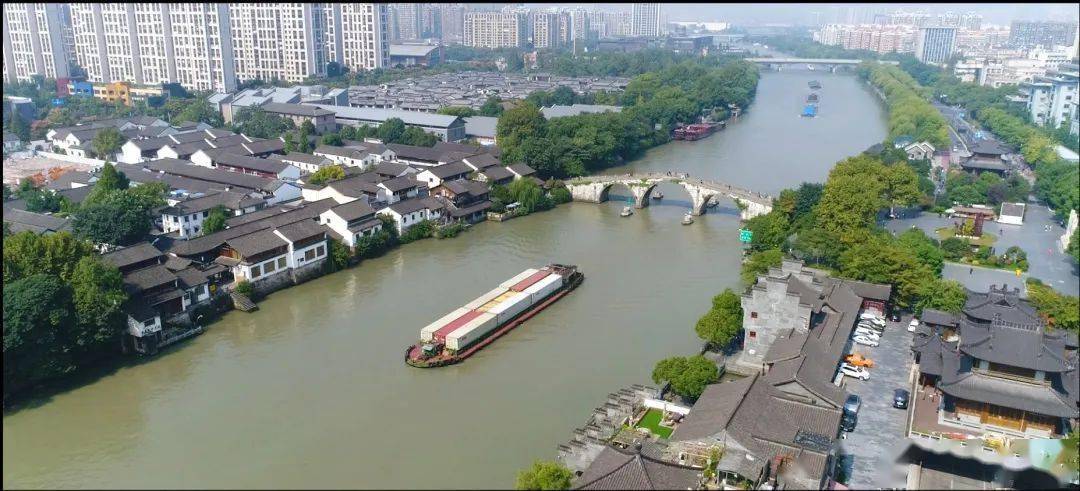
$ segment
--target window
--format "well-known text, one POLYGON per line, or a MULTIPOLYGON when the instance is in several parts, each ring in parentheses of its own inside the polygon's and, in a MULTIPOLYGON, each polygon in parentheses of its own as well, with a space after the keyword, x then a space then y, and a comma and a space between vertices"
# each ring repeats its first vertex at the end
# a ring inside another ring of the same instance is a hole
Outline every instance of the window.
POLYGON ((756 319, 758 318, 758 314, 756 311, 752 311, 751 313, 751 317, 752 319, 756 319))
POLYGON ((322 256, 325 254, 325 250, 324 246, 321 245, 316 248, 316 256, 322 256))
POLYGON ((266 274, 268 274, 276 270, 275 263, 272 261, 269 262, 265 263, 263 267, 266 274))
POLYGON ((280 268, 285 268, 286 266, 286 259, 285 257, 281 257, 277 259, 277 267, 280 268))
POLYGON ((250 268, 251 276, 251 278, 255 278, 261 275, 261 270, 260 266, 254 266, 250 268))
POLYGON ((314 249, 310 249, 305 252, 304 259, 306 260, 310 260, 314 259, 316 255, 314 249))
POLYGON ((750 338, 748 339, 756 339, 756 331, 749 331, 748 337, 750 338))

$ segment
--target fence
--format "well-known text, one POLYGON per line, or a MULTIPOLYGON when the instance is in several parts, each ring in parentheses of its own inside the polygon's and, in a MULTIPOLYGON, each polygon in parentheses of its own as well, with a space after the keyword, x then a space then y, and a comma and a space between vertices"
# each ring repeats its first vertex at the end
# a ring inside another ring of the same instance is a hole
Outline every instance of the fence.
POLYGON ((50 158, 67 162, 89 165, 96 167, 101 167, 105 164, 104 160, 95 159, 63 154, 41 151, 35 151, 34 155, 50 158))

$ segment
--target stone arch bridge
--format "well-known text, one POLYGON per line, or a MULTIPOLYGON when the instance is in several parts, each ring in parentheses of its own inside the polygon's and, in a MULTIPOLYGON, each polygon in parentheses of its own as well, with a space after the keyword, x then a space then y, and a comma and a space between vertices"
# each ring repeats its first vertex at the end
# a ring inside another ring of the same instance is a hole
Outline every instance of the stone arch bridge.
POLYGON ((710 198, 724 196, 736 202, 740 209, 740 217, 744 220, 770 212, 772 208, 772 197, 718 181, 697 179, 682 173, 650 173, 644 174, 603 175, 579 177, 564 182, 575 201, 599 203, 608 200, 608 194, 612 186, 619 184, 626 186, 633 194, 636 209, 648 206, 652 192, 659 183, 668 182, 682 186, 691 197, 693 215, 700 215, 704 213, 710 198))

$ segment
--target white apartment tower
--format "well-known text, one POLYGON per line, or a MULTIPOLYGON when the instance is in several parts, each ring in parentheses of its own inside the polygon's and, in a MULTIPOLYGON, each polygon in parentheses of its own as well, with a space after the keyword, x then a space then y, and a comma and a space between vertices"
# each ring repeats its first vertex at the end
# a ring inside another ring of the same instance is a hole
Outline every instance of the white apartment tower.
POLYGON ((660 3, 634 3, 631 8, 632 20, 632 35, 638 37, 659 37, 661 24, 660 17, 660 3))
POLYGON ((302 82, 305 78, 325 75, 327 59, 327 14, 322 4, 296 3, 268 4, 254 3, 235 3, 230 5, 230 21, 237 79, 242 80, 260 79, 266 81, 276 79, 292 82, 302 82))
POLYGON ((387 66, 389 58, 389 14, 386 4, 362 3, 346 3, 344 4, 334 4, 335 8, 339 8, 341 13, 341 63, 353 71, 370 70, 387 66))
POLYGON ((34 75, 60 79, 69 77, 69 55, 65 47, 62 17, 62 5, 41 3, 3 3, 3 74, 5 82, 30 81, 34 75))
POLYGON ((70 5, 71 21, 74 38, 75 60, 86 70, 88 81, 106 83, 120 81, 152 84, 178 82, 188 89, 230 91, 237 87, 230 26, 230 12, 227 4, 180 3, 100 4, 75 3, 70 5))
POLYGON ((526 15, 521 12, 470 12, 465 14, 463 38, 466 46, 486 48, 520 47, 524 45, 528 37, 528 24, 526 15))
POLYGON ((916 39, 916 47, 915 54, 917 59, 925 63, 943 63, 948 61, 954 52, 957 28, 953 27, 921 27, 916 39))
POLYGON ((560 31, 559 13, 551 12, 539 11, 530 13, 532 39, 534 47, 538 49, 549 48, 555 48, 561 45, 559 33, 560 31))
POLYGON ((418 3, 395 3, 390 6, 392 30, 391 35, 391 41, 412 40, 421 39, 423 31, 422 24, 422 5, 418 3))

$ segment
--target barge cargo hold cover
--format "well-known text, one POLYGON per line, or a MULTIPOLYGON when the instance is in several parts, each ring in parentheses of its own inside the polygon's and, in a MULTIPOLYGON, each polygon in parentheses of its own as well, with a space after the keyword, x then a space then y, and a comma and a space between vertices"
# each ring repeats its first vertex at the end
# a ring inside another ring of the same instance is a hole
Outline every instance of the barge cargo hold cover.
POLYGON ((418 367, 431 367, 448 365, 459 362, 563 296, 583 281, 583 275, 573 266, 553 264, 539 269, 530 268, 502 283, 497 287, 421 329, 420 342, 408 348, 405 356, 406 364, 418 367))

